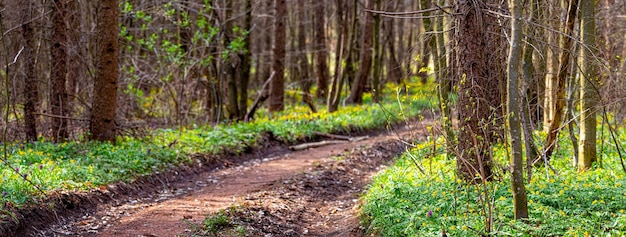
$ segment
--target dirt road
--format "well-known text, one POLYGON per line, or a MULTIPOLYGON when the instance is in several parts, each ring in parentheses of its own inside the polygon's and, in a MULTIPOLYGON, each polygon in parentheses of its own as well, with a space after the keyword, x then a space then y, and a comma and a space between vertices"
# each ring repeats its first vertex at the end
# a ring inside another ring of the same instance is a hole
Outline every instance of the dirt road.
POLYGON ((163 188, 143 198, 137 199, 122 199, 116 203, 99 206, 96 210, 71 221, 40 232, 43 236, 165 236, 190 235, 192 230, 190 223, 200 223, 207 215, 234 205, 244 207, 231 214, 232 218, 250 233, 261 234, 268 236, 335 236, 360 235, 361 231, 358 225, 358 196, 369 182, 372 175, 395 156, 405 150, 406 144, 398 139, 420 139, 425 137, 427 122, 422 121, 377 134, 373 134, 367 139, 355 142, 347 142, 299 151, 290 151, 279 149, 264 156, 234 165, 193 175, 187 180, 183 179, 175 182, 163 181, 163 188))

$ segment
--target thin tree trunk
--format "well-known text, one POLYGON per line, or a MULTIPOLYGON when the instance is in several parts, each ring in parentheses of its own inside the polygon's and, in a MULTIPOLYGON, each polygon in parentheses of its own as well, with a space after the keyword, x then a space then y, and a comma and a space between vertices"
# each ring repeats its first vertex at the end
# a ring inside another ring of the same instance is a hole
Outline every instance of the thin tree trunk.
POLYGON ((521 64, 522 45, 522 0, 512 0, 510 7, 512 13, 511 32, 511 45, 509 53, 508 72, 507 115, 510 135, 512 156, 511 159, 511 188, 513 196, 514 214, 514 219, 523 219, 528 218, 528 208, 526 192, 523 177, 522 152, 522 139, 520 117, 521 113, 519 99, 519 81, 521 77, 519 69, 521 64))
MULTIPOLYGON (((374 20, 374 31, 373 38, 374 36, 373 49, 374 59, 373 63, 372 84, 372 96, 374 102, 379 102, 382 98, 381 99, 382 94, 381 92, 382 88, 380 84, 381 84, 381 80, 382 54, 380 39, 380 34, 381 20, 379 14, 376 14, 373 16, 374 20)), ((381 10, 381 0, 375 0, 375 10, 381 10)))
POLYGON ((560 62, 559 71, 557 75, 557 84, 555 102, 554 116, 551 121, 545 145, 544 152, 546 159, 550 158, 555 148, 558 135, 564 115, 565 103, 565 91, 566 83, 570 61, 571 50, 573 42, 572 38, 574 25, 578 7, 578 0, 570 0, 569 5, 567 19, 564 32, 565 37, 564 38, 563 49, 560 54, 560 62))
MULTIPOLYGON (((428 81, 428 72, 423 70, 429 67, 429 62, 435 50, 434 45, 435 39, 431 33, 433 29, 432 21, 433 20, 429 17, 431 13, 427 12, 423 14, 424 17, 421 22, 424 28, 424 33, 423 35, 424 41, 421 46, 423 46, 421 50, 422 52, 420 56, 421 64, 419 69, 420 81, 424 84, 428 81)), ((419 9, 424 10, 430 8, 431 5, 430 1, 424 0, 419 0, 419 9)))
MULTIPOLYGON (((444 132, 446 141, 446 150, 448 157, 454 156, 454 150, 456 138, 452 129, 451 106, 449 95, 451 91, 451 81, 449 78, 446 55, 446 51, 444 39, 444 33, 438 33, 435 37, 436 40, 434 48, 436 50, 434 66, 435 66, 436 79, 439 84, 438 88, 439 108, 441 112, 442 124, 442 128, 444 132)), ((439 32, 444 32, 443 18, 440 18, 436 20, 435 29, 439 32)), ((444 5, 446 0, 439 0, 439 5, 444 5)))
POLYGON ((247 111, 248 103, 248 88, 250 80, 251 74, 251 39, 250 32, 252 29, 252 0, 245 0, 245 14, 244 23, 243 27, 249 32, 244 35, 245 50, 239 53, 239 57, 241 62, 241 67, 239 77, 239 103, 238 110, 239 120, 243 119, 247 111))
POLYGON ((326 44, 325 27, 325 7, 326 1, 321 1, 313 0, 313 4, 315 5, 315 38, 317 69, 317 83, 318 88, 316 92, 316 96, 319 100, 327 97, 328 85, 329 78, 328 65, 327 60, 328 56, 326 44))
POLYGON ((343 77, 344 71, 342 66, 344 58, 344 48, 347 43, 346 39, 347 35, 348 18, 343 9, 343 0, 337 0, 337 10, 336 14, 337 24, 336 32, 337 36, 337 42, 335 54, 335 72, 331 81, 328 94, 327 103, 327 109, 329 113, 335 112, 338 108, 338 100, 334 100, 340 93, 340 87, 339 80, 343 77))
POLYGON ((310 93, 310 91, 312 84, 309 73, 310 67, 308 59, 307 45, 306 38, 306 25, 307 20, 305 12, 306 10, 304 4, 297 4, 297 13, 299 24, 295 38, 297 38, 297 50, 296 54, 297 68, 297 74, 296 78, 300 81, 300 85, 303 93, 302 98, 303 102, 309 104, 313 104, 313 99, 310 93))
MULTIPOLYGON (((370 76, 370 71, 372 64, 372 56, 373 52, 372 47, 374 25, 373 22, 373 13, 367 12, 365 15, 366 21, 365 19, 363 34, 363 41, 361 46, 359 72, 353 83, 348 101, 349 103, 358 104, 362 104, 362 97, 365 90, 366 85, 370 76)), ((367 8, 372 10, 375 4, 374 0, 367 0, 367 8)))
MULTIPOLYGON (((531 106, 535 111, 539 111, 538 104, 537 86, 538 82, 537 78, 534 74, 533 57, 536 40, 535 39, 536 35, 535 30, 529 27, 527 30, 527 34, 526 38, 527 44, 525 44, 523 55, 522 70, 524 81, 524 91, 526 91, 525 97, 520 97, 522 106, 521 120, 522 122, 526 156, 527 179, 530 183, 530 178, 532 174, 531 162, 538 157, 539 153, 533 139, 532 132, 534 131, 532 111, 531 106), (531 103, 532 100, 536 103, 531 103)), ((530 11, 528 21, 532 22, 539 16, 539 0, 531 0, 530 11)))
POLYGON ((97 22, 98 38, 97 63, 93 97, 94 95, 90 121, 90 139, 104 141, 108 141, 114 143, 116 138, 116 126, 115 122, 117 103, 118 60, 118 33, 119 35, 118 20, 119 12, 117 0, 101 0, 99 5, 100 9, 97 13, 98 24, 97 22))
MULTIPOLYGON (((229 114, 228 118, 232 120, 238 119, 240 116, 238 85, 239 77, 243 75, 241 71, 241 63, 238 52, 230 52, 228 57, 223 60, 223 67, 226 71, 223 75, 227 81, 227 106, 229 114)), ((224 50, 232 51, 230 49, 226 49, 231 42, 234 41, 237 36, 233 30, 235 23, 231 18, 233 15, 233 0, 226 0, 226 7, 222 10, 223 14, 222 21, 225 21, 225 30, 226 32, 223 37, 223 44, 224 50)))
POLYGON ((83 75, 84 63, 81 62, 81 49, 82 49, 80 40, 81 38, 79 11, 78 9, 79 5, 78 1, 69 1, 67 5, 67 12, 66 19, 68 27, 68 44, 67 48, 68 52, 68 69, 67 78, 68 82, 67 85, 68 103, 67 101, 68 115, 69 115, 76 111, 75 107, 79 104, 76 103, 80 95, 79 92, 81 75, 83 75))
MULTIPOLYGON (((394 19, 389 17, 384 17, 384 23, 385 27, 384 28, 386 38, 386 44, 388 51, 387 77, 389 77, 388 81, 389 80, 394 82, 398 85, 400 85, 402 81, 403 74, 401 66, 398 62, 396 49, 395 44, 396 39, 394 27, 395 23, 394 19)), ((393 11, 396 9, 391 9, 387 11, 393 11)))
MULTIPOLYGON (((559 45, 559 36, 552 32, 546 32, 547 38, 547 45, 545 51, 545 72, 543 100, 543 131, 549 132, 551 122, 554 116, 558 80, 557 79, 559 61, 558 55, 552 45, 559 45)), ((549 24, 554 28, 558 28, 560 23, 556 16, 560 15, 554 8, 559 5, 560 1, 553 1, 546 4, 550 4, 544 12, 543 16, 549 24)))
POLYGON ((596 1, 589 1, 582 0, 580 8, 581 10, 581 33, 583 45, 581 48, 581 65, 580 88, 580 103, 581 113, 579 153, 578 171, 588 170, 597 159, 596 146, 596 108, 598 101, 597 89, 599 84, 596 66, 594 56, 596 46, 595 12, 596 1))
POLYGON ((285 17, 287 16, 286 5, 286 0, 275 0, 275 8, 276 10, 274 18, 275 30, 275 36, 273 48, 273 71, 275 74, 273 79, 270 84, 269 95, 269 111, 274 112, 284 110, 284 72, 285 50, 286 31, 285 26, 285 17))

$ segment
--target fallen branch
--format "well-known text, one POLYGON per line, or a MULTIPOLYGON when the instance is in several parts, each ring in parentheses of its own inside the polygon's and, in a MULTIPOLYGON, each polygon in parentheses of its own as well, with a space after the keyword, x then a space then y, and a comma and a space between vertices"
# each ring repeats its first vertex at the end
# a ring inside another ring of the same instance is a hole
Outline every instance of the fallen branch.
POLYGON ((314 134, 318 136, 321 136, 333 139, 349 141, 354 142, 360 141, 369 138, 369 136, 353 137, 346 136, 342 135, 331 134, 319 132, 315 132, 314 134))
POLYGON ((362 136, 358 137, 355 137, 350 139, 351 142, 356 142, 364 140, 369 138, 369 136, 362 136))
POLYGON ((305 150, 310 148, 314 148, 328 145, 344 143, 346 143, 349 141, 339 140, 323 140, 325 141, 307 143, 291 146, 289 148, 290 150, 295 151, 305 150))
POLYGON ((351 137, 347 136, 331 134, 319 132, 318 132, 313 133, 317 136, 321 136, 333 139, 342 140, 348 140, 353 139, 351 137))
POLYGON ((354 137, 350 137, 339 135, 320 133, 316 133, 316 134, 321 136, 325 136, 337 139, 342 139, 340 140, 326 140, 318 142, 305 143, 297 145, 291 146, 289 148, 290 150, 295 151, 304 150, 306 149, 319 147, 323 146, 343 143, 352 142, 356 142, 364 140, 369 138, 369 136, 354 137))

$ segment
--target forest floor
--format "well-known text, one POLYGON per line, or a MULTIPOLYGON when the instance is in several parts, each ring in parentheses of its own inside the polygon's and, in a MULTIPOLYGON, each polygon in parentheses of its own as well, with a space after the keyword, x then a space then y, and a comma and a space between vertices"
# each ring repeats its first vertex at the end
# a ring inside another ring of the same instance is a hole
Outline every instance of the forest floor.
MULTIPOLYGON (((290 151, 286 145, 274 145, 246 155, 220 158, 222 166, 209 169, 196 169, 191 172, 177 172, 159 177, 158 181, 163 185, 138 185, 123 188, 135 191, 116 192, 112 199, 104 204, 95 204, 80 214, 48 221, 55 224, 34 233, 39 236, 189 236, 199 233, 208 214, 222 212, 230 220, 225 228, 230 227, 245 231, 248 236, 363 236, 364 230, 359 224, 359 196, 369 183, 374 174, 392 161, 394 157, 406 151, 408 141, 425 139, 427 132, 426 126, 433 124, 431 115, 426 119, 396 126, 392 129, 369 132, 367 139, 351 142, 346 142, 298 151, 290 151)), ((215 236, 230 236, 227 231, 215 236)))

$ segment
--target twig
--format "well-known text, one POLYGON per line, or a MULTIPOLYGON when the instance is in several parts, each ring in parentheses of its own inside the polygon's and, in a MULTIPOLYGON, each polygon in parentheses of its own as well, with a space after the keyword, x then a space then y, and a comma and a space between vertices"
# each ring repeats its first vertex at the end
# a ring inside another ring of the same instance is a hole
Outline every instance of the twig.
POLYGON ((80 118, 64 116, 50 114, 42 113, 35 113, 35 115, 38 115, 47 117, 63 119, 77 120, 82 121, 89 121, 89 119, 87 118, 80 118))

